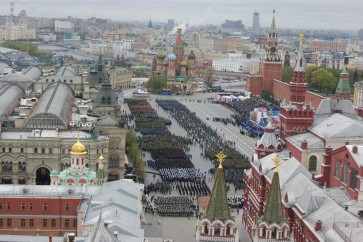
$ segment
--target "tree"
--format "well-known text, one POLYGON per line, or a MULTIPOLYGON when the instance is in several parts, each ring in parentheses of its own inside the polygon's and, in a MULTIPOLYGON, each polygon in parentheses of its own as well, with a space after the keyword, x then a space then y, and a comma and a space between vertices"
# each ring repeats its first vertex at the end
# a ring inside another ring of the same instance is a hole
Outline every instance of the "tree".
POLYGON ((320 67, 318 67, 314 65, 309 65, 311 66, 307 66, 305 69, 305 74, 306 80, 309 85, 310 86, 311 86, 312 80, 312 72, 318 69, 320 67))
POLYGON ((163 90, 164 89, 166 89, 167 85, 167 77, 165 76, 153 76, 149 81, 146 86, 147 86, 148 90, 149 89, 153 92, 159 92, 163 90))
POLYGON ((213 72, 212 67, 209 67, 206 71, 206 75, 205 86, 208 88, 212 88, 213 84, 212 79, 213 72))
POLYGON ((334 75, 325 68, 319 68, 317 69, 311 73, 312 79, 311 83, 313 87, 317 89, 321 92, 323 92, 327 94, 329 93, 333 93, 335 92, 338 80, 334 77, 334 75))
POLYGON ((41 57, 42 56, 53 56, 53 54, 49 52, 45 52, 38 49, 38 48, 35 44, 25 41, 14 41, 8 40, 4 42, 0 45, 3 47, 19 50, 24 52, 28 52, 31 56, 41 57))
POLYGON ((294 69, 291 67, 283 67, 282 74, 282 81, 288 83, 292 80, 292 77, 294 69))

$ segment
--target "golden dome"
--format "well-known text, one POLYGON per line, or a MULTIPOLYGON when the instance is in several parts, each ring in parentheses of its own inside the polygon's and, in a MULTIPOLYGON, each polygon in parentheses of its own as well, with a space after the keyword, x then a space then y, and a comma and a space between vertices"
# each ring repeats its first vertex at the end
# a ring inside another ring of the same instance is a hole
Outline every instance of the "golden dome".
POLYGON ((103 157, 102 152, 100 156, 98 159, 100 163, 104 163, 105 158, 103 157))
POLYGON ((72 146, 70 153, 72 155, 83 155, 87 154, 86 148, 85 147, 79 140, 79 138, 78 138, 76 143, 72 146))

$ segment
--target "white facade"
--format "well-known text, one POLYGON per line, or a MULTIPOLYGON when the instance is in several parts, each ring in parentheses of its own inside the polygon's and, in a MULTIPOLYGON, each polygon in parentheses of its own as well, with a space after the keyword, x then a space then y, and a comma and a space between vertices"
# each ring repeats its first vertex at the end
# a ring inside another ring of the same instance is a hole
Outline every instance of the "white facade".
POLYGON ((48 33, 50 34, 38 34, 38 39, 40 39, 44 41, 45 42, 52 42, 56 41, 56 35, 54 34, 48 33))
POLYGON ((0 39, 3 40, 10 40, 29 39, 36 39, 36 33, 35 29, 29 29, 18 26, 8 25, 4 26, 0 26, 0 39))
POLYGON ((213 69, 218 71, 235 72, 241 72, 253 74, 257 74, 259 71, 259 60, 251 59, 250 59, 229 58, 225 59, 215 59, 212 61, 212 65, 213 69))
POLYGON ((56 20, 54 23, 54 30, 57 32, 63 32, 72 31, 74 27, 74 24, 72 22, 68 21, 66 21, 56 20))

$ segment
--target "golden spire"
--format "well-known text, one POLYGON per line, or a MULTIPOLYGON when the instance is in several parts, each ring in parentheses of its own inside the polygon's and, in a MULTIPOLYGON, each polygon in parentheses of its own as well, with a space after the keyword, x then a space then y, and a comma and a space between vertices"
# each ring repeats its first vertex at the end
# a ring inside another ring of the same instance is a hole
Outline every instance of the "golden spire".
POLYGON ((278 155, 276 155, 276 156, 273 160, 275 164, 275 169, 276 167, 275 172, 278 172, 278 167, 282 160, 282 158, 278 155))
POLYGON ((300 46, 304 45, 303 44, 304 34, 303 32, 300 32, 299 36, 300 42, 300 46))
POLYGON ((224 160, 227 156, 228 155, 225 155, 221 150, 216 156, 219 163, 219 167, 217 168, 223 168, 222 165, 222 164, 224 160))

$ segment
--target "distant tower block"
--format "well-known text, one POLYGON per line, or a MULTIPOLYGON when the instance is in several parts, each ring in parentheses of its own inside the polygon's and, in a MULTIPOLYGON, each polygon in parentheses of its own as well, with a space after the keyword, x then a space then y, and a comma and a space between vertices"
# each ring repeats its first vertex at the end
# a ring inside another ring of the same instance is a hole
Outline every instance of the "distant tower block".
POLYGON ((259 34, 260 32, 259 14, 258 12, 254 12, 253 17, 253 24, 252 29, 254 33, 259 34))
POLYGON ((13 22, 14 12, 14 2, 10 2, 10 22, 13 22))

